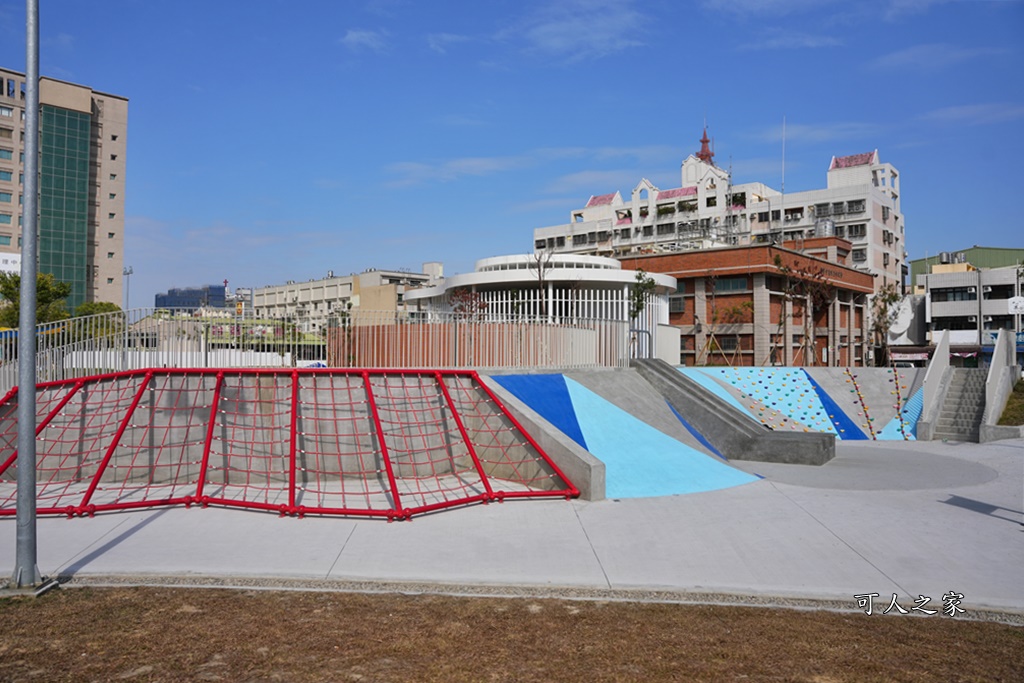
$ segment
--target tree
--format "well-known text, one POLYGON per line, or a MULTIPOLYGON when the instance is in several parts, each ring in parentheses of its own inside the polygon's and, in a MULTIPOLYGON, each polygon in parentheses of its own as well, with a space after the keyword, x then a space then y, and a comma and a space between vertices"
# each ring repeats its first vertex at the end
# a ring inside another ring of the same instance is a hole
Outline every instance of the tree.
POLYGON ((120 312, 122 309, 116 304, 109 302, 85 302, 75 309, 74 317, 82 317, 110 313, 120 312))
POLYGON ((467 288, 456 288, 449 293, 449 304, 453 313, 458 320, 471 321, 479 321, 483 319, 488 304, 484 298, 477 292, 467 288))
POLYGON ((635 323, 640 314, 645 310, 648 299, 656 290, 656 283, 642 268, 636 271, 635 283, 630 293, 630 298, 629 315, 631 323, 635 323))
MULTIPOLYGON (((67 319, 69 315, 66 309, 65 300, 71 293, 71 287, 69 283, 57 281, 52 274, 44 273, 37 273, 37 300, 35 325, 67 319)), ((0 307, 0 326, 16 328, 20 325, 20 274, 12 273, 0 273, 0 297, 4 302, 0 307)))
POLYGON ((538 298, 540 315, 546 317, 550 313, 548 309, 547 286, 547 277, 553 253, 551 248, 545 247, 544 249, 537 251, 533 254, 531 268, 536 274, 538 285, 538 298))
POLYGON ((110 302, 85 302, 75 309, 74 319, 68 329, 73 338, 80 340, 91 338, 111 338, 122 339, 127 321, 120 307, 110 302))
POLYGON ((903 297, 896 283, 888 283, 880 288, 874 296, 872 303, 872 318, 871 331, 877 351, 874 365, 887 364, 888 360, 888 339, 889 331, 895 318, 897 311, 896 305, 901 301, 903 297))

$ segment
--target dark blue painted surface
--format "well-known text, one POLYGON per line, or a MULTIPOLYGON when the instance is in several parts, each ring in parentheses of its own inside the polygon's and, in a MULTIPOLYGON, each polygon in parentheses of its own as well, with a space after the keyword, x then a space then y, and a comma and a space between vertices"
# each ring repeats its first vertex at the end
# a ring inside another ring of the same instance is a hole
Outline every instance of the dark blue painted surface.
POLYGON ((839 406, 807 372, 803 371, 826 410, 832 422, 840 433, 842 440, 869 440, 867 436, 854 421, 849 418, 839 406))
POLYGON ((549 422, 584 448, 588 448, 577 418, 564 376, 560 374, 537 374, 533 375, 494 375, 490 377, 543 417, 549 422))
POLYGON ((678 412, 667 400, 666 403, 672 412, 688 431, 704 446, 713 453, 726 460, 728 459, 716 448, 698 431, 686 420, 678 412))

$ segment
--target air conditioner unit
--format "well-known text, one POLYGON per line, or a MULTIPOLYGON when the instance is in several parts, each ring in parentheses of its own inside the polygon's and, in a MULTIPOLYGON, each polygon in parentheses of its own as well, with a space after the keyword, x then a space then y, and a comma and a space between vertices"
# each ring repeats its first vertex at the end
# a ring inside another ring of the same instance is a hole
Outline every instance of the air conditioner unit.
POLYGON ((991 323, 993 319, 992 315, 988 315, 983 317, 983 322, 987 323, 991 323))
POLYGON ((972 316, 968 316, 968 322, 973 323, 977 323, 977 316, 975 315, 970 315, 972 316))
POLYGON ((976 286, 971 286, 967 288, 967 292, 970 294, 976 294, 977 290, 976 286))
POLYGON ((983 286, 982 288, 982 292, 985 293, 989 293, 993 290, 991 286, 983 286))

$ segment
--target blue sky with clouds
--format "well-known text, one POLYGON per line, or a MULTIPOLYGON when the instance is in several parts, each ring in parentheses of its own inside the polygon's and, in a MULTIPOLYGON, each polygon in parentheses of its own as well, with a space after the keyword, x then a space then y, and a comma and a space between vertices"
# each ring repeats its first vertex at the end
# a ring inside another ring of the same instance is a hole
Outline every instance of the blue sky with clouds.
MULTIPOLYGON (((470 271, 476 258, 531 250, 533 228, 562 223, 593 194, 630 190, 642 176, 665 188, 678 186, 680 161, 696 150, 705 118, 722 167, 732 166, 735 182, 762 181, 778 189, 783 177, 782 121, 786 120, 785 191, 823 188, 830 157, 874 150, 900 170, 910 257, 976 245, 1024 247, 1020 199, 1024 185, 1024 2, 1017 0, 514 0, 305 0, 177 0, 41 0, 41 73, 129 97, 126 265, 133 265, 132 305, 151 305, 154 292, 229 279, 230 287, 271 284, 376 268, 419 268, 422 261, 441 260, 449 273, 470 271)), ((0 65, 24 72, 24 1, 0 0, 0 65)))

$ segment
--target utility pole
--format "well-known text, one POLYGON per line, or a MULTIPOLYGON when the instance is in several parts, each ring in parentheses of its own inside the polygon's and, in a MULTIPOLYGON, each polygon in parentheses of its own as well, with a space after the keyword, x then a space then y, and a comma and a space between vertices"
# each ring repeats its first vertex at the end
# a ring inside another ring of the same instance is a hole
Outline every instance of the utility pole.
POLYGON ((39 128, 39 20, 38 0, 26 0, 26 61, 25 146, 23 205, 23 243, 21 264, 18 375, 18 438, 16 527, 16 558, 11 584, 14 588, 37 587, 43 582, 37 564, 36 507, 36 350, 37 258, 39 128))

